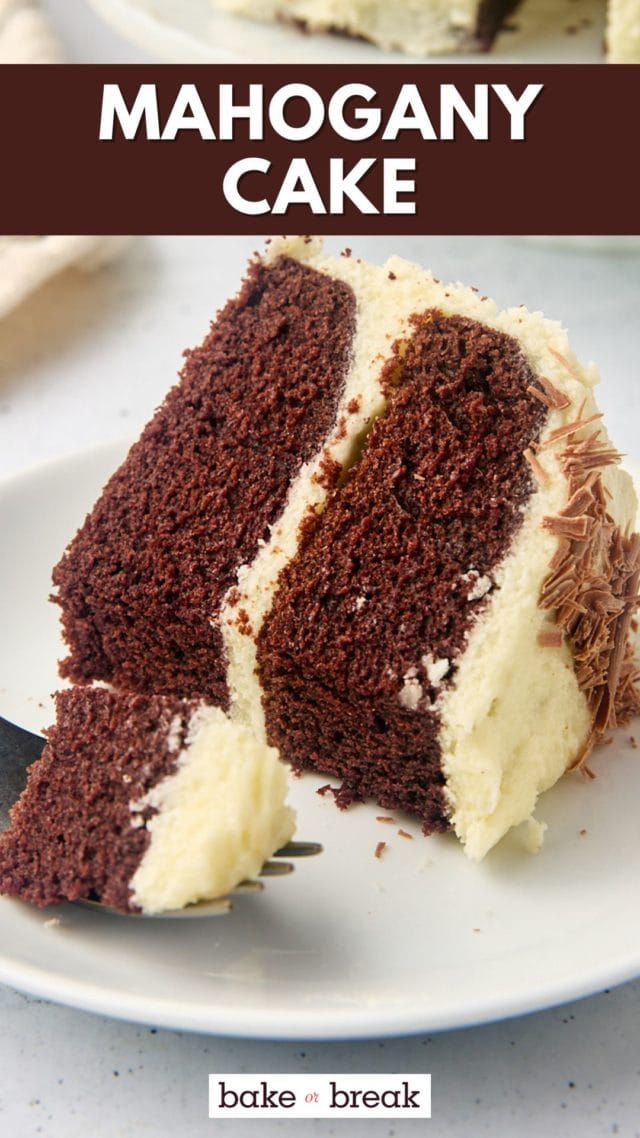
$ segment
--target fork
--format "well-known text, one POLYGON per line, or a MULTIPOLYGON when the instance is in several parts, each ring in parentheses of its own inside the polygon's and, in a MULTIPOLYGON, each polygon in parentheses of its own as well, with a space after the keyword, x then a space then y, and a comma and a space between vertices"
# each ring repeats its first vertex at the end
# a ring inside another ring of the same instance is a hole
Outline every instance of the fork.
MULTIPOLYGON (((8 828, 10 820, 10 809, 22 792, 26 784, 28 767, 39 758, 45 745, 45 739, 0 717, 0 833, 8 828)), ((135 917, 149 919, 201 918, 228 912, 232 907, 232 895, 257 892, 263 889, 262 881, 248 880, 239 883, 228 896, 194 903, 182 909, 166 911, 156 914, 124 913, 98 901, 84 900, 73 903, 121 917, 135 917)), ((313 856, 321 852, 321 843, 304 841, 291 841, 273 853, 272 859, 286 859, 313 856)), ((289 860, 270 860, 264 862, 259 872, 259 877, 271 877, 287 875, 293 871, 294 867, 289 860)))

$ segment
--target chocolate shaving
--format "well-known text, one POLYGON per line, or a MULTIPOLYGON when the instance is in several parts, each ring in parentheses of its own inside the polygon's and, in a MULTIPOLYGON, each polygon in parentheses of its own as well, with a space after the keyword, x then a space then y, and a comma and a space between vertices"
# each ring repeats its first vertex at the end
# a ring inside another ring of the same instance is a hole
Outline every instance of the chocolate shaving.
POLYGON ((592 415, 586 419, 582 419, 580 413, 576 419, 550 432, 543 441, 538 445, 540 450, 566 437, 570 437, 578 431, 593 423, 602 417, 602 413, 599 412, 592 415))
POLYGON ((548 475, 531 449, 526 449, 522 454, 531 467, 533 473, 537 481, 542 485, 546 484, 548 481, 548 475))
POLYGON ((575 490, 566 505, 559 511, 559 515, 563 517, 574 517, 583 514, 585 509, 590 505, 592 496, 592 483, 596 479, 592 479, 591 481, 575 490))
POLYGON ((532 385, 527 388, 527 392, 546 405, 549 409, 556 410, 564 409, 570 405, 571 401, 567 395, 557 389, 546 377, 538 376, 537 380, 542 390, 532 385))
POLYGON ((549 348, 550 353, 563 367, 568 373, 582 385, 583 381, 577 371, 567 360, 562 354, 553 348, 549 348))
POLYGON ((593 519, 586 514, 583 514, 575 518, 563 516, 560 512, 558 515, 544 517, 542 524, 543 528, 558 536, 570 539, 584 539, 588 537, 592 525, 593 519))
MULTIPOLYGON (((593 778, 585 763, 593 745, 602 742, 605 733, 640 712, 640 674, 630 638, 630 629, 638 598, 640 579, 640 534, 624 534, 607 512, 607 494, 601 478, 601 467, 620 460, 618 452, 606 445, 597 432, 586 439, 570 443, 559 456, 561 467, 569 480, 570 499, 558 514, 543 520, 544 527, 561 538, 561 543, 550 564, 550 571, 543 584, 539 604, 542 609, 553 612, 557 630, 566 636, 572 653, 577 681, 587 700, 592 719, 592 726, 584 746, 570 769, 580 768, 593 778)), ((554 635, 545 631, 539 634, 539 643, 553 643, 546 637, 554 635)))
POLYGON ((544 629, 539 632, 537 638, 537 643, 542 647, 560 647, 563 642, 563 632, 559 629, 544 629))
POLYGON ((622 456, 615 448, 602 444, 599 431, 597 431, 579 442, 571 443, 559 456, 564 470, 571 478, 576 479, 592 471, 597 471, 608 465, 618 463, 622 456))

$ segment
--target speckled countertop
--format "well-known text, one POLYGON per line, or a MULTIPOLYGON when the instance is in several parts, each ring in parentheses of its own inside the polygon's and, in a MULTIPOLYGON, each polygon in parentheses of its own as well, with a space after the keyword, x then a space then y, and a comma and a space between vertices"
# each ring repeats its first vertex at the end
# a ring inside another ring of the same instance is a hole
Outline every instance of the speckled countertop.
POLYGON ((162 1138, 175 1134, 198 1138, 210 1134, 236 1136, 251 1132, 241 1121, 220 1122, 207 1120, 207 1077, 209 1072, 352 1072, 429 1071, 432 1075, 432 1119, 427 1122, 343 1121, 255 1122, 258 1138, 269 1138, 277 1134, 373 1136, 379 1138, 422 1132, 442 1138, 609 1138, 635 1138, 640 1132, 640 1053, 637 1040, 640 1017, 640 982, 580 1002, 510 1022, 450 1033, 356 1043, 255 1043, 164 1031, 116 1022, 44 1003, 9 991, 1 993, 2 1045, 0 1084, 1 1133, 18 1138, 41 1134, 48 1138, 162 1138))
MULTIPOLYGON (((418 1127, 441 1138, 471 1138, 477 1136, 591 1138, 615 1134, 628 1138, 640 1135, 640 980, 578 1002, 485 1027, 399 1039, 328 1043, 274 1043, 226 1039, 138 1026, 52 1004, 0 987, 0 1134, 20 1138, 38 1134, 58 1138, 232 1134, 245 1132, 242 1122, 207 1120, 208 1072, 431 1072, 434 1116, 431 1121, 256 1122, 264 1137, 294 1128, 301 1134, 401 1135, 418 1127)), ((68 270, 0 324, 0 476, 11 476, 36 462, 138 432, 179 367, 181 348, 199 341, 211 316, 239 280, 247 255, 260 244, 255 238, 148 238, 137 240, 120 260, 90 278, 68 270)), ((439 277, 475 283, 501 303, 543 308, 568 326, 579 356, 596 360, 607 378, 600 395, 615 443, 638 461, 640 257, 612 252, 596 253, 505 238, 353 239, 354 251, 378 261, 395 251, 430 265, 439 277)), ((74 59, 136 61, 144 56, 103 31, 95 17, 78 4, 72 21, 66 0, 47 1, 74 59)))

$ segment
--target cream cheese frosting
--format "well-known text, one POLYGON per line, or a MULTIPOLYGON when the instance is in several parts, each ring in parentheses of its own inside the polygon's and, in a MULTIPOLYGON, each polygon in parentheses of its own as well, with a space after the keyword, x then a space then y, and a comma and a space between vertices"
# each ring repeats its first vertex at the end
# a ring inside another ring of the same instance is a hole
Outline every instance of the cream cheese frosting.
MULTIPOLYGON (((275 749, 259 743, 248 729, 231 722, 220 709, 202 705, 192 713, 185 742, 178 754, 176 768, 145 795, 130 804, 132 826, 150 806, 157 812, 145 823, 152 839, 130 883, 133 904, 148 913, 178 909, 201 900, 223 896, 242 881, 258 874, 264 860, 290 840, 295 826, 295 814, 285 803, 288 775, 275 749)), ((176 735, 168 741, 173 751, 176 735)))

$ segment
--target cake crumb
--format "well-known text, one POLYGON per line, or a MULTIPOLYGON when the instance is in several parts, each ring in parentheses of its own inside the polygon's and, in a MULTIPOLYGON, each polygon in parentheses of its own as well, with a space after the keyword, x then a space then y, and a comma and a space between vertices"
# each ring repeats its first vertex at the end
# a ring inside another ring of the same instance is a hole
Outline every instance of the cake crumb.
POLYGON ((392 281, 394 281, 397 279, 396 275, 393 271, 389 271, 388 274, 388 279, 392 281))
POLYGON ((417 676, 417 669, 412 667, 403 675, 403 685, 398 695, 399 702, 403 708, 412 711, 416 710, 424 694, 423 688, 417 676))
POLYGON ((397 832, 399 836, 409 840, 413 840, 413 835, 406 831, 400 828, 397 832))
POLYGON ((58 928, 62 926, 62 921, 60 917, 55 916, 47 919, 43 924, 43 928, 48 929, 53 929, 58 928))
POLYGON ((586 836, 587 834, 587 830, 583 828, 579 831, 579 835, 582 837, 586 836))
POLYGON ((439 686, 444 678, 448 675, 451 666, 450 661, 447 657, 443 657, 435 659, 431 653, 429 653, 421 657, 421 662, 426 674, 430 686, 435 688, 439 686))
POLYGON ((376 817, 376 821, 384 823, 392 824, 396 821, 393 817, 389 816, 380 815, 376 817))
POLYGON ((633 735, 629 737, 629 743, 632 749, 636 750, 637 748, 638 750, 638 745, 637 741, 633 735))
POLYGON ((470 583, 471 587, 466 598, 470 602, 484 598, 491 589, 493 585, 491 578, 487 575, 479 575, 476 569, 471 568, 468 572, 461 574, 460 580, 470 583))
POLYGON ((387 843, 384 841, 379 841, 375 848, 374 854, 375 858, 380 859, 384 851, 387 847, 387 843))
POLYGON ((337 794, 339 788, 331 786, 331 784, 325 784, 319 788, 316 793, 321 796, 324 796, 328 793, 337 794))

